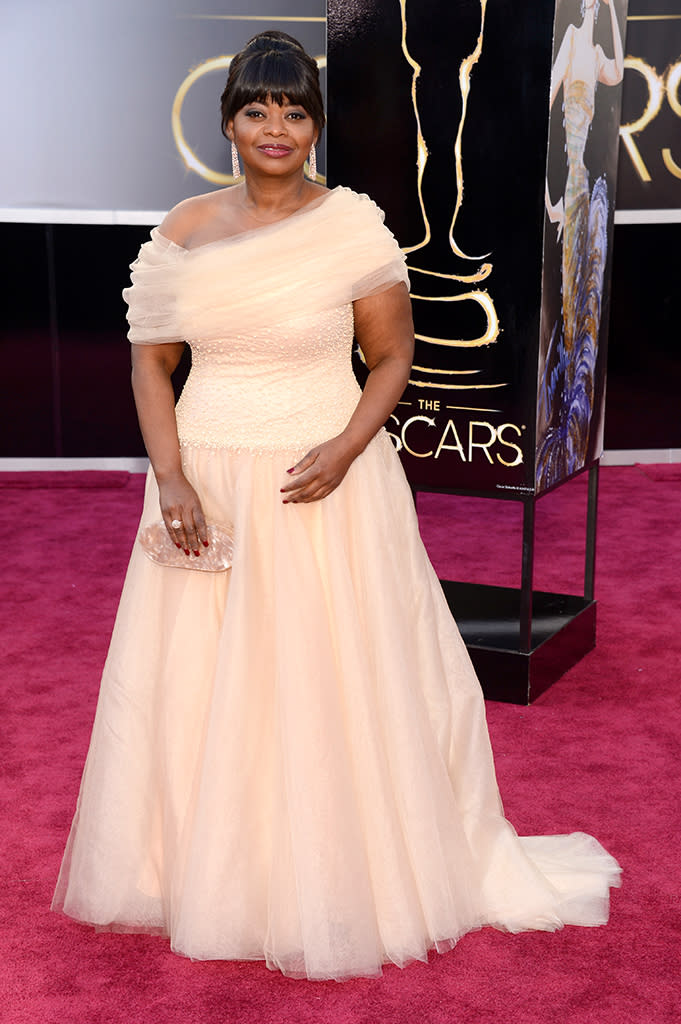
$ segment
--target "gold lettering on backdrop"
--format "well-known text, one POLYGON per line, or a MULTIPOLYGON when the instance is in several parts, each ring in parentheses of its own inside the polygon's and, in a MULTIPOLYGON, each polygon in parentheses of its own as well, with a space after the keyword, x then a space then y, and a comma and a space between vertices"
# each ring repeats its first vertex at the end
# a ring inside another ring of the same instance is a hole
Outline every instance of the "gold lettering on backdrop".
MULTIPOLYGON (((171 111, 171 127, 175 144, 187 169, 193 171, 206 180, 214 184, 223 185, 233 185, 237 181, 232 175, 217 171, 211 168, 201 160, 188 144, 184 134, 181 117, 183 104, 190 89, 203 76, 218 71, 227 71, 234 55, 224 55, 205 60, 191 70, 182 82, 175 95, 171 111)), ((320 56, 315 59, 320 70, 327 66, 326 56, 320 56)), ((324 176, 317 174, 317 181, 325 183, 324 176)), ((305 169, 309 175, 309 167, 306 162, 305 169)))
POLYGON ((666 86, 668 102, 676 115, 681 119, 681 100, 679 97, 679 87, 681 80, 681 61, 680 61, 668 69, 666 86))
MULTIPOLYGON (((403 449, 412 456, 420 459, 458 456, 457 462, 469 463, 485 461, 488 465, 498 463, 508 469, 523 463, 523 452, 521 446, 507 437, 510 432, 519 440, 525 428, 512 423, 506 423, 496 426, 488 421, 471 420, 460 424, 450 416, 443 425, 423 412, 411 415, 402 423, 398 415, 393 413, 390 418, 396 426, 388 432, 398 452, 403 449), (439 431, 439 440, 433 448, 434 439, 433 430, 439 431)), ((479 411, 468 407, 447 406, 448 410, 479 411)), ((438 405, 419 399, 419 406, 422 410, 431 404, 438 405)), ((488 412, 501 412, 491 408, 488 412)))
POLYGON ((466 456, 457 431, 454 421, 450 419, 448 421, 435 454, 436 459, 440 457, 442 451, 456 451, 464 463, 466 462, 466 456), (449 432, 452 436, 453 444, 445 443, 449 432))
POLYGON ((490 424, 486 422, 470 421, 469 426, 468 457, 468 461, 472 462, 474 448, 480 448, 483 452, 489 463, 493 465, 494 461, 489 452, 489 447, 493 444, 496 439, 496 429, 490 424), (478 441, 474 441, 474 427, 480 427, 485 428, 487 432, 487 436, 486 440, 478 441))
MULTIPOLYGON (((411 415, 402 424, 397 414, 392 414, 390 418, 396 426, 387 431, 397 451, 404 450, 413 457, 421 459, 433 458, 437 459, 457 456, 456 462, 470 463, 483 461, 492 465, 496 463, 509 469, 523 463, 523 449, 515 440, 509 440, 507 435, 511 432, 516 439, 520 439, 525 428, 512 423, 504 423, 498 426, 486 421, 465 421, 460 424, 452 418, 447 419, 443 424, 425 414, 411 415), (434 429, 439 431, 439 440, 434 450, 432 441, 434 429)), ((466 411, 481 411, 470 407, 447 406, 447 409, 466 411)), ((488 412, 499 413, 499 409, 489 409, 488 412)))
POLYGON ((426 452, 420 452, 412 448, 407 440, 406 435, 408 429, 414 422, 423 422, 431 427, 435 427, 436 423, 435 419, 421 415, 411 417, 403 424, 401 432, 401 439, 402 445, 408 453, 417 458, 425 458, 433 456, 433 448, 426 452))
MULTIPOLYGON (((659 114, 666 95, 670 107, 677 117, 681 117, 681 102, 679 98, 679 85, 681 78, 681 61, 668 67, 665 72, 661 75, 643 59, 636 57, 627 57, 624 62, 624 67, 641 75, 646 83, 648 95, 643 112, 636 120, 620 126, 620 136, 637 173, 642 182, 651 182, 651 175, 642 157, 634 137, 642 132, 659 114)), ((681 169, 676 163, 669 148, 665 147, 661 152, 665 166, 672 175, 681 178, 681 169)))
MULTIPOLYGON (((679 87, 681 80, 681 60, 668 70, 666 84, 667 98, 670 106, 677 117, 681 118, 681 101, 679 98, 679 87)), ((681 168, 674 160, 669 148, 664 148, 662 151, 663 160, 668 171, 674 176, 681 179, 681 168)))
POLYGON ((500 444, 515 451, 516 454, 512 462, 506 461, 498 452, 496 455, 497 460, 503 465, 507 467, 512 467, 521 463, 523 458, 522 450, 516 443, 508 441, 503 436, 506 431, 510 430, 515 431, 518 437, 522 437, 522 429, 516 425, 511 423, 505 423, 497 428, 497 436, 500 444))

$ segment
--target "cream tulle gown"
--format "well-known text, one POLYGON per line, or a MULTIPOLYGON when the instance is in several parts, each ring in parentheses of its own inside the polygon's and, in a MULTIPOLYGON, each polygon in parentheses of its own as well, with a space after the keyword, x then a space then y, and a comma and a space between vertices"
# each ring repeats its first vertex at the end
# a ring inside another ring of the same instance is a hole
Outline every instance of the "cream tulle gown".
MULTIPOLYGON (((138 344, 190 338, 194 367, 176 410, 185 472, 198 491, 208 520, 232 525, 236 539, 232 569, 216 574, 157 566, 135 544, 108 656, 86 769, 53 905, 79 920, 114 929, 166 933, 175 951, 199 959, 262 959, 289 975, 317 979, 379 974, 384 962, 402 965, 434 948, 444 952, 466 931, 487 924, 513 931, 602 924, 607 920, 609 886, 618 883, 619 867, 595 840, 583 834, 519 838, 502 814, 478 682, 419 536, 410 490, 388 435, 380 431, 332 494, 318 503, 282 505, 280 491, 287 469, 311 447, 343 430, 360 394, 349 363, 353 334, 352 300, 406 280, 404 258, 372 200, 340 187, 281 223, 187 251, 154 232, 134 265, 130 302, 131 340, 138 344)), ((160 519, 155 481, 150 474, 141 525, 160 519)))

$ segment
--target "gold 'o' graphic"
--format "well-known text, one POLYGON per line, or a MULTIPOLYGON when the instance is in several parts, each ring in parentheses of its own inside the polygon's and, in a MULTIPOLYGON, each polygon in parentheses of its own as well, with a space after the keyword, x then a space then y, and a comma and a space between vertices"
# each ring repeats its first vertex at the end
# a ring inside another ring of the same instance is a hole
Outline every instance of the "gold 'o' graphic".
MULTIPOLYGON (((200 159, 187 142, 182 128, 181 115, 183 103, 191 87, 204 75, 217 71, 224 71, 228 69, 235 55, 231 54, 208 59, 196 66, 185 78, 178 89, 173 101, 171 116, 172 133, 176 145, 186 167, 199 175, 206 180, 219 185, 231 185, 237 181, 233 176, 212 169, 200 159)), ((320 70, 326 66, 326 56, 314 58, 320 70)), ((323 181, 322 175, 318 175, 318 180, 323 181)))

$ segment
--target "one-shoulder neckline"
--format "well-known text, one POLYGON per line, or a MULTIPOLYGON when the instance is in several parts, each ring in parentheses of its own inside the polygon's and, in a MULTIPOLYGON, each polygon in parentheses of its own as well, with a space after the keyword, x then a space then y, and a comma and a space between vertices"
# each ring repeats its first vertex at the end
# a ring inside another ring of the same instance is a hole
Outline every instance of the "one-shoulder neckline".
POLYGON ((347 186, 337 186, 318 198, 304 205, 286 217, 263 226, 242 231, 189 248, 184 247, 165 236, 157 226, 151 231, 152 237, 159 239, 168 248, 175 249, 186 256, 218 246, 225 246, 234 242, 244 240, 252 236, 259 236, 264 233, 268 234, 289 224, 293 221, 317 211, 331 201, 332 198, 343 192, 353 192, 347 186))

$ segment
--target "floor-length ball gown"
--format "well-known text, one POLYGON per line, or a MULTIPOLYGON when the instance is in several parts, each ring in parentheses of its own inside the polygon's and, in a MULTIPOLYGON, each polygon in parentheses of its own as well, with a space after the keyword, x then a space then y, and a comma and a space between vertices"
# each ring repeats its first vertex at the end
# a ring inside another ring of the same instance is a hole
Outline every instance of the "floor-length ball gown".
MULTIPOLYGON (((478 681, 421 541, 409 486, 388 435, 381 430, 352 464, 341 485, 322 501, 283 505, 280 490, 292 465, 314 445, 340 433, 360 395, 351 367, 354 300, 407 280, 404 259, 373 201, 338 187, 282 222, 185 251, 154 230, 134 266, 130 303, 131 341, 140 344, 189 339, 193 368, 176 410, 184 471, 198 492, 208 521, 234 530, 233 564, 225 573, 198 572, 155 564, 135 543, 105 667, 91 744, 53 905, 74 918, 103 928, 164 933, 176 952, 198 959, 261 959, 290 976, 323 979, 377 975, 388 961, 400 965, 449 948, 467 931, 488 924, 510 931, 602 924, 607 920, 609 886, 618 884, 619 866, 596 840, 584 834, 519 838, 502 813, 478 681)), ((149 473, 141 529, 160 518, 157 486, 149 473)))

